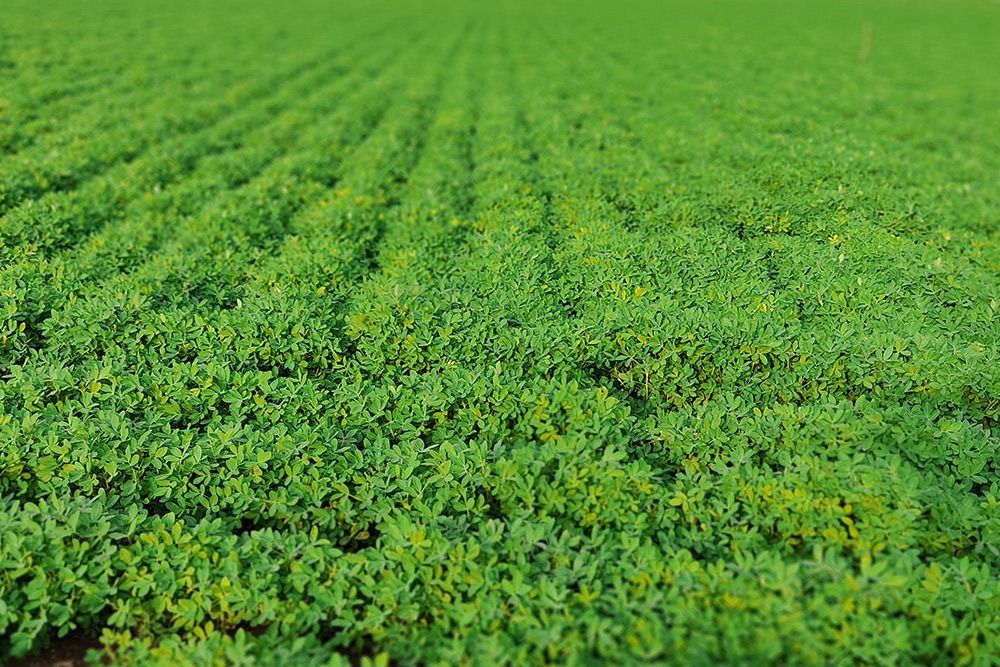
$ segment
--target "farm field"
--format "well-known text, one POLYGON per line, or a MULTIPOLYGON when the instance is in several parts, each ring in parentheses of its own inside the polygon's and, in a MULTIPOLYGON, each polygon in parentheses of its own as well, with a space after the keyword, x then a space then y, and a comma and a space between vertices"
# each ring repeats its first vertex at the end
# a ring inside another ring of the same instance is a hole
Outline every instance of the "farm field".
POLYGON ((1000 4, 984 1, 599 0, 195 2, 7 0, 0 4, 0 665, 145 665, 1000 664, 1000 4))

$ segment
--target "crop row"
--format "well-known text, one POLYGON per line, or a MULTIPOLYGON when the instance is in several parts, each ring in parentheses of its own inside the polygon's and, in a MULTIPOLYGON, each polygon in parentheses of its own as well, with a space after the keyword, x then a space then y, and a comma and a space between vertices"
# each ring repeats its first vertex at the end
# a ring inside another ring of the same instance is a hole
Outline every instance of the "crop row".
MULTIPOLYGON (((38 34, 53 42, 79 32, 81 51, 115 28, 127 36, 104 56, 76 53, 51 72, 19 69, 8 96, 24 124, 2 129, 8 152, 0 164, 0 440, 0 494, 0 658, 18 657, 73 634, 90 640, 114 664, 350 664, 363 658, 412 664, 896 662, 989 664, 1000 630, 1000 569, 998 250, 984 172, 991 140, 953 111, 906 106, 912 70, 863 66, 839 44, 855 18, 845 8, 822 9, 829 25, 816 28, 801 8, 775 20, 735 2, 730 16, 649 6, 641 18, 592 2, 580 8, 534 3, 322 14, 335 30, 303 10, 275 27, 257 5, 211 19, 238 29, 201 51, 179 23, 201 11, 182 5, 135 58, 151 68, 148 79, 110 81, 134 42, 126 15, 98 14, 81 28, 67 19, 38 34), (816 47, 760 49, 754 34, 792 25, 811 35, 816 47), (233 77, 245 58, 260 68, 240 84, 233 77), (903 133, 898 155, 885 148, 885 131, 903 133)), ((929 97, 955 98, 943 55, 931 48, 925 66, 929 97)), ((924 62, 902 28, 886 28, 886 47, 915 67, 924 62)))

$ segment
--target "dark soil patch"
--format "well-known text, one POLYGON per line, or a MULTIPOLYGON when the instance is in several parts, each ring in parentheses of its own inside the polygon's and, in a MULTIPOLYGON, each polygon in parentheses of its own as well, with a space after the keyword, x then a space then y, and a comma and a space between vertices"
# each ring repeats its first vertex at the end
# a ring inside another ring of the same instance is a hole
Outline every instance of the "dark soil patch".
POLYGON ((82 632, 72 632, 65 637, 52 639, 51 644, 36 654, 17 659, 8 664, 8 667, 83 667, 85 663, 85 656, 90 649, 99 648, 100 644, 96 637, 82 632))

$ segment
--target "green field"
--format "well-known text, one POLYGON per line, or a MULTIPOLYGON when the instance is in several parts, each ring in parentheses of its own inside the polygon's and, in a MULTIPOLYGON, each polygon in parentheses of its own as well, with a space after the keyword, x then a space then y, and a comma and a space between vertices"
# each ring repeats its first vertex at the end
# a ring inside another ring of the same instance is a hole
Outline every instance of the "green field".
POLYGON ((0 4, 0 665, 517 665, 546 664, 815 665, 1000 664, 1000 3, 985 1, 594 0, 197 2, 5 0, 0 4))

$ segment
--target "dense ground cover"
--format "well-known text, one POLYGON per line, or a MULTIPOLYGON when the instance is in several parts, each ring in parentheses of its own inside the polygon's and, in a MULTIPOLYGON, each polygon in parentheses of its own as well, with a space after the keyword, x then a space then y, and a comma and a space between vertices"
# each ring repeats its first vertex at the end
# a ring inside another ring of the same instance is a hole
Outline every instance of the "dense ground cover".
POLYGON ((151 3, 6 0, 0 8, 0 663, 52 646, 117 664, 506 664, 556 662, 996 664, 1000 650, 1000 187, 999 5, 983 2, 525 2, 364 5, 255 3, 151 3))

